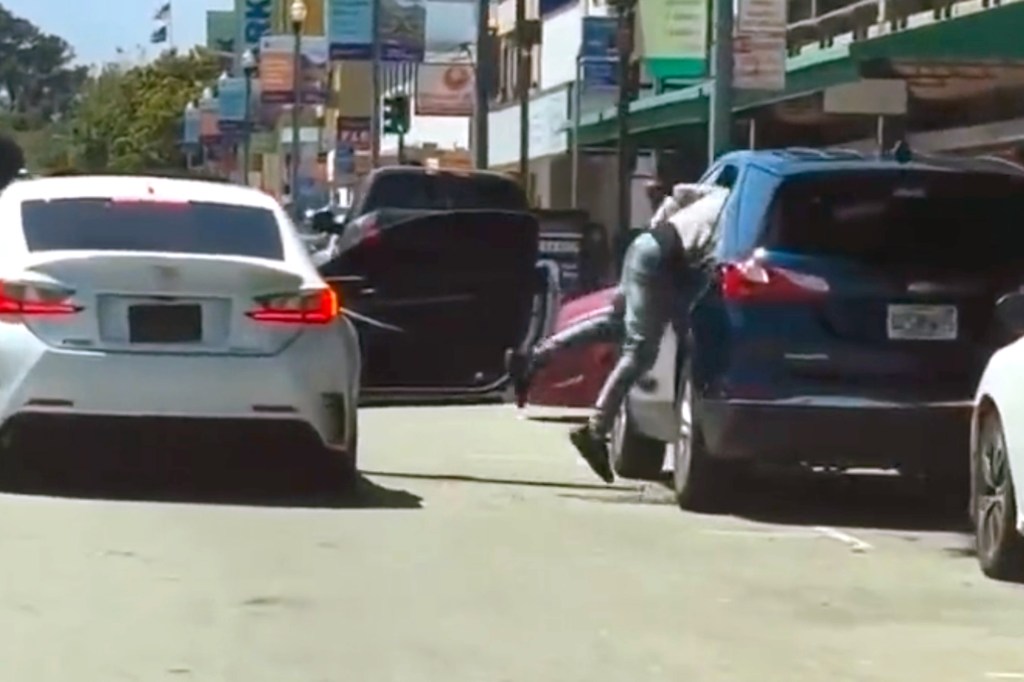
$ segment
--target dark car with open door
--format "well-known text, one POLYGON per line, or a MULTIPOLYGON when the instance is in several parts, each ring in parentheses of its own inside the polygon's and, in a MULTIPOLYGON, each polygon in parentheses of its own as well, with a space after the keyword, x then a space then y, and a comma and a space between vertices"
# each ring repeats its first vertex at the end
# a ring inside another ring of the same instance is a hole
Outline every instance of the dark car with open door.
POLYGON ((341 294, 342 305, 352 313, 360 332, 364 358, 363 386, 366 396, 482 396, 498 394, 505 384, 504 349, 531 342, 539 335, 551 292, 538 272, 538 221, 530 212, 526 195, 516 182, 501 174, 485 172, 454 172, 407 166, 382 168, 372 172, 346 216, 336 219, 328 212, 317 214, 315 229, 333 232, 329 254, 317 256, 320 272, 341 294))

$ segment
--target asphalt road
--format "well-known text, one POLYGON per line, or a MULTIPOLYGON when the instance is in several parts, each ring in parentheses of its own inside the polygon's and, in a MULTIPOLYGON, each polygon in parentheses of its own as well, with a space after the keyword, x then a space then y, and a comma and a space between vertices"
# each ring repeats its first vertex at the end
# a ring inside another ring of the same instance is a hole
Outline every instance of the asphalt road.
POLYGON ((21 682, 153 680, 260 682, 536 682, 924 680, 931 682, 1024 679, 1024 589, 982 579, 953 520, 933 510, 918 494, 889 480, 764 482, 735 517, 682 514, 659 486, 601 486, 567 448, 563 425, 522 421, 511 408, 503 407, 379 408, 362 414, 364 480, 356 496, 297 498, 280 477, 257 481, 241 473, 206 484, 200 475, 178 476, 174 483, 52 484, 40 493, 0 495, 0 667, 4 678, 21 682))

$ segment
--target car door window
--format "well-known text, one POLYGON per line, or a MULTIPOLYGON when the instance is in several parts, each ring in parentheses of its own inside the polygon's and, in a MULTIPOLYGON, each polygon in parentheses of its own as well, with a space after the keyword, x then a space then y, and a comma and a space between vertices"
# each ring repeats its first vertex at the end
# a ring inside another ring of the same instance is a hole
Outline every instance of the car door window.
POLYGON ((701 184, 711 184, 731 189, 735 184, 738 178, 739 172, 738 166, 734 164, 719 164, 710 169, 697 181, 701 184))

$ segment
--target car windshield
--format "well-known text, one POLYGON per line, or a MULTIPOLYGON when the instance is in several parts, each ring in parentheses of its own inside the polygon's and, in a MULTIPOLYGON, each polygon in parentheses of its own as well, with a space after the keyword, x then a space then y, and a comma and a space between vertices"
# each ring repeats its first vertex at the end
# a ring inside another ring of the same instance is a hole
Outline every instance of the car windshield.
POLYGON ((120 201, 106 198, 75 198, 27 201, 22 204, 22 225, 29 251, 79 250, 166 252, 246 256, 283 260, 283 250, 278 223, 273 212, 263 208, 203 202, 120 201))
POLYGON ((371 183, 363 211, 370 211, 386 208, 418 210, 463 210, 486 209, 523 211, 528 209, 528 203, 521 187, 512 180, 496 176, 479 174, 469 175, 458 175, 450 173, 416 172, 383 173, 371 183))
POLYGON ((868 262, 965 269, 974 269, 1024 261, 1024 235, 1019 224, 1024 210, 1024 179, 1001 174, 922 171, 824 172, 797 176, 783 182, 776 195, 765 232, 766 247, 807 254, 837 256, 868 262))

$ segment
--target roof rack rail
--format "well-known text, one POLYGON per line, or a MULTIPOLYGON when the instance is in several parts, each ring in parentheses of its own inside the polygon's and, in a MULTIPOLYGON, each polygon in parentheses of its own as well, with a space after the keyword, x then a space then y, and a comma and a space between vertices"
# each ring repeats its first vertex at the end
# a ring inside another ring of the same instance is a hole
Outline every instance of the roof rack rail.
POLYGON ((864 159, 865 157, 864 153, 855 149, 849 148, 839 148, 827 148, 826 151, 833 155, 840 156, 844 158, 849 158, 864 159))
POLYGON ((993 163, 995 163, 1012 168, 1017 171, 1024 172, 1024 165, 1018 163, 1002 157, 994 155, 982 155, 974 158, 993 163))
POLYGON ((829 154, 821 149, 809 147, 785 147, 782 151, 799 154, 812 155, 821 158, 829 158, 829 154))

